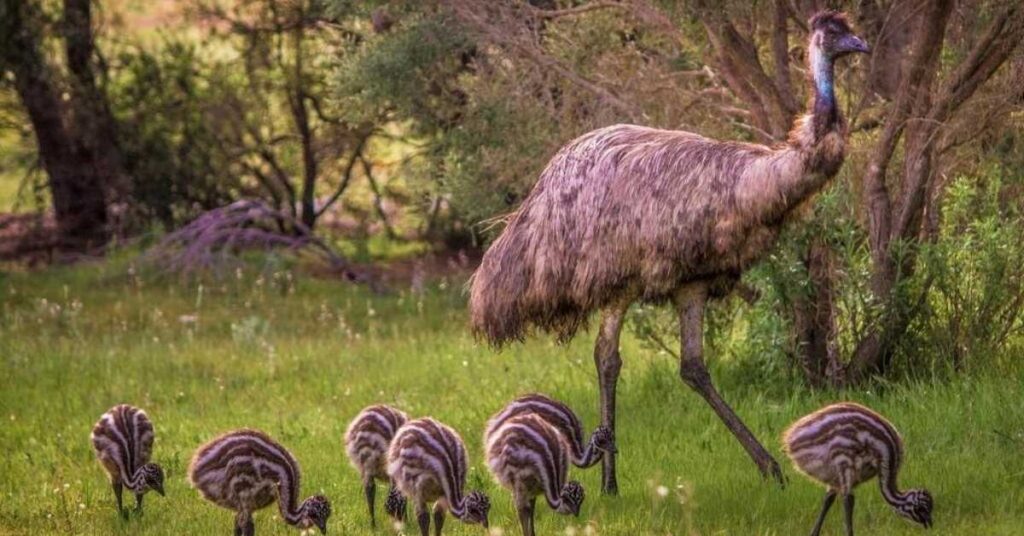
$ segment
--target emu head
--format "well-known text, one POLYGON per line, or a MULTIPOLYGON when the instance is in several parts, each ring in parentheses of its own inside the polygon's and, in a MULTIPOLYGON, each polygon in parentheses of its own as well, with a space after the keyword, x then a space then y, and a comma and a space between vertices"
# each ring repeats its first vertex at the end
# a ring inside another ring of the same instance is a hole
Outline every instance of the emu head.
POLYGON ((560 504, 557 511, 561 514, 568 515, 578 516, 585 497, 584 489, 578 481, 569 481, 563 487, 560 493, 560 504))
POLYGON ((302 519, 300 523, 301 529, 309 528, 314 526, 318 528, 322 534, 326 534, 327 530, 327 521, 332 512, 330 503, 328 499, 321 495, 315 495, 305 500, 301 505, 302 519))
POLYGON ((933 500, 931 495, 927 490, 921 489, 914 489, 907 492, 900 506, 896 507, 896 511, 902 516, 907 518, 928 528, 932 525, 932 518, 933 500))
POLYGON ((611 453, 613 454, 617 452, 617 448, 615 443, 613 431, 608 426, 600 425, 593 432, 591 440, 596 448, 603 452, 611 453))
POLYGON ((854 34, 845 14, 835 11, 823 11, 813 16, 808 23, 812 33, 812 46, 817 47, 822 53, 823 57, 833 61, 841 57, 854 52, 865 53, 871 52, 869 46, 859 37, 854 34))
POLYGON ((151 489, 155 491, 162 496, 164 496, 164 482, 165 476, 161 467, 155 463, 146 463, 141 468, 143 479, 141 492, 151 489))
POLYGON ((464 503, 465 513, 461 520, 466 523, 475 524, 473 523, 481 524, 485 528, 489 528, 488 516, 490 507, 490 503, 488 497, 480 491, 473 491, 465 497, 464 503))
POLYGON ((394 487, 390 487, 388 493, 384 507, 388 515, 397 521, 401 521, 405 519, 407 504, 407 499, 394 487))

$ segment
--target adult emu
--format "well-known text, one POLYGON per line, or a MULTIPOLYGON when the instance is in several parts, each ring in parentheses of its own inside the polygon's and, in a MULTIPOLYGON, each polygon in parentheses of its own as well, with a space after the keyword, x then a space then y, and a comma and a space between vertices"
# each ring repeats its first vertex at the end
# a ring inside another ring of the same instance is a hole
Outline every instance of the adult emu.
MULTIPOLYGON (((485 255, 472 283, 470 302, 472 328, 496 346, 523 337, 531 325, 556 333, 561 341, 571 338, 593 310, 601 310, 600 328, 594 353, 599 379, 602 423, 614 432, 616 386, 621 364, 618 347, 623 318, 632 301, 673 301, 679 314, 682 344, 680 378, 705 399, 754 460, 762 474, 785 482, 778 464, 725 402, 712 383, 702 356, 703 311, 707 299, 725 295, 749 266, 769 250, 789 216, 816 193, 837 173, 844 159, 846 125, 837 106, 833 85, 834 61, 852 52, 869 52, 866 44, 853 33, 844 15, 829 11, 816 14, 810 21, 808 60, 814 90, 810 112, 797 121, 786 143, 778 147, 714 140, 689 132, 661 130, 632 125, 616 125, 589 132, 562 148, 547 165, 536 185, 485 255)), ((617 494, 614 454, 603 459, 603 492, 617 494)))

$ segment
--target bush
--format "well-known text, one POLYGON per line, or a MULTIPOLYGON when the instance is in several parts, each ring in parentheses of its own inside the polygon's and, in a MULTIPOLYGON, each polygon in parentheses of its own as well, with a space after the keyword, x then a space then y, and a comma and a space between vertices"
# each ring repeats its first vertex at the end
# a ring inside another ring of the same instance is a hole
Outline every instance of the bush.
POLYGON ((170 230, 205 211, 228 203, 238 197, 238 185, 220 148, 221 144, 210 116, 215 103, 204 77, 206 68, 196 47, 176 41, 169 41, 155 51, 136 49, 122 52, 118 58, 120 66, 110 91, 111 104, 120 124, 119 140, 126 166, 133 180, 131 194, 133 201, 129 222, 137 227, 146 227, 155 222, 170 230))
POLYGON ((977 177, 960 177, 949 186, 943 205, 942 222, 938 238, 934 243, 923 246, 918 284, 928 288, 924 307, 903 349, 906 367, 967 371, 988 367, 1001 367, 1024 347, 1024 221, 1024 212, 1019 196, 1005 195, 1024 184, 1024 177, 998 169, 977 177))

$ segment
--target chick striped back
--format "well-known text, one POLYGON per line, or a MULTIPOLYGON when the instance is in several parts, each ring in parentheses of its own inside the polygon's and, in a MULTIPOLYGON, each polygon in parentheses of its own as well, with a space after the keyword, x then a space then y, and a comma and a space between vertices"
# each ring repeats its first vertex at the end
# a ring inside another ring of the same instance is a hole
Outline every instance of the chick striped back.
POLYGON ((250 512, 268 506, 277 498, 284 521, 292 524, 298 523, 299 515, 297 502, 301 475, 298 463, 289 451, 264 433, 257 430, 243 429, 224 434, 201 446, 194 455, 189 468, 189 478, 193 486, 208 500, 224 507, 238 511, 250 512))
POLYGON ((140 474, 137 479, 138 469, 149 462, 155 435, 153 425, 143 410, 126 404, 120 404, 105 412, 91 430, 91 440, 98 458, 110 474, 112 479, 118 480, 129 489, 135 489, 142 484, 140 474))
POLYGON ((846 402, 831 405, 814 412, 798 420, 786 430, 783 436, 784 449, 799 470, 809 476, 843 492, 847 492, 858 484, 879 474, 884 478, 883 487, 895 487, 895 478, 902 460, 902 441, 897 431, 884 417, 859 404, 846 402))
POLYGON ((488 421, 485 433, 485 445, 491 435, 508 420, 517 416, 529 414, 536 414, 554 427, 566 440, 570 449, 572 464, 582 467, 588 467, 594 464, 600 457, 600 453, 590 444, 585 444, 583 428, 580 421, 571 408, 561 402, 539 393, 534 393, 522 396, 512 401, 488 421))
POLYGON ((409 421, 399 429, 391 443, 388 456, 388 473, 405 496, 430 502, 443 496, 452 512, 458 517, 462 517, 463 491, 468 469, 466 450, 462 439, 456 431, 432 418, 427 417, 409 421), (440 495, 435 496, 431 491, 439 491, 440 495))
POLYGON ((523 414, 508 418, 497 428, 489 431, 484 440, 488 466, 499 483, 513 491, 520 486, 535 494, 543 493, 550 506, 557 509, 560 503, 560 493, 566 482, 568 472, 569 458, 567 441, 555 427, 538 414, 523 414))
POLYGON ((375 405, 363 409, 349 425, 345 434, 346 451, 352 465, 366 478, 387 478, 387 459, 388 449, 396 432, 409 419, 404 412, 385 405, 375 405))

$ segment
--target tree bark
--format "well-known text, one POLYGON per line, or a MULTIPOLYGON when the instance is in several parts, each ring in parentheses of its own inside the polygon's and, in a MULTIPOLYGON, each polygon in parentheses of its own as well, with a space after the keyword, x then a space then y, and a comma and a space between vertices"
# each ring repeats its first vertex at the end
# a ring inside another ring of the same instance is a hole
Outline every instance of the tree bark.
POLYGON ((2 0, 0 17, 5 35, 0 37, 0 61, 14 73, 14 87, 29 117, 36 138, 40 159, 47 176, 60 238, 60 249, 81 252, 105 245, 108 238, 108 216, 103 181, 88 153, 83 152, 64 120, 65 108, 55 84, 51 66, 46 62, 42 53, 42 36, 39 26, 40 12, 37 4, 21 0, 2 0))
POLYGON ((72 97, 69 101, 73 134, 80 145, 79 149, 85 157, 92 161, 96 173, 102 180, 110 201, 126 202, 130 199, 131 181, 124 167, 118 142, 117 125, 105 93, 98 87, 95 66, 96 49, 92 26, 91 0, 64 0, 63 32, 68 70, 71 75, 71 89, 72 97))
POLYGON ((798 362, 808 385, 815 388, 842 386, 845 382, 844 368, 839 357, 836 341, 835 281, 836 277, 832 250, 824 240, 814 239, 807 248, 803 262, 810 284, 808 292, 797 297, 792 303, 792 312, 796 341, 798 362))
POLYGON ((895 290, 899 282, 913 274, 917 261, 913 249, 901 247, 904 241, 913 241, 920 235, 926 198, 932 187, 939 132, 963 103, 1003 65, 1024 38, 1024 6, 1011 4, 995 15, 991 24, 973 46, 967 57, 942 84, 938 93, 934 90, 945 31, 952 5, 951 0, 936 0, 928 5, 914 40, 914 51, 885 127, 865 174, 864 204, 867 210, 872 261, 872 291, 880 310, 879 319, 858 344, 850 365, 850 377, 856 381, 888 370, 897 341, 905 332, 912 318, 906 304, 901 304, 895 290), (904 158, 897 199, 892 199, 885 176, 892 157, 902 137, 904 158))

